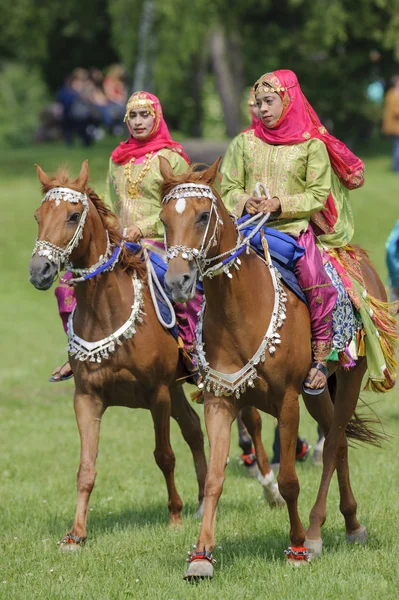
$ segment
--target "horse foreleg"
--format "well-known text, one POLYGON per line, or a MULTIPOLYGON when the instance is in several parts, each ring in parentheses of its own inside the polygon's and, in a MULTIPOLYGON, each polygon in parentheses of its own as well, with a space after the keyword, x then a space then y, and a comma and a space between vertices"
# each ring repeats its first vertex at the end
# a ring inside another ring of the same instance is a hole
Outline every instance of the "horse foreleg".
POLYGON ((204 414, 210 449, 209 463, 205 486, 205 492, 204 513, 195 552, 189 557, 190 565, 184 577, 189 580, 201 578, 209 578, 213 576, 213 558, 211 554, 215 544, 215 525, 217 505, 222 491, 225 477, 224 472, 226 465, 230 445, 231 425, 235 418, 237 413, 236 409, 227 399, 207 396, 205 402, 204 414))
POLYGON ((182 387, 175 388, 171 391, 172 403, 172 416, 178 424, 185 440, 189 446, 192 453, 198 484, 198 496, 199 504, 197 516, 203 515, 203 503, 205 482, 207 467, 204 449, 204 439, 199 416, 188 402, 185 395, 182 387))
POLYGON ((289 560, 301 560, 304 551, 303 546, 305 538, 305 530, 301 522, 298 511, 299 482, 295 471, 296 447, 299 423, 299 409, 298 396, 295 391, 291 391, 285 394, 278 417, 278 422, 280 434, 280 442, 281 446, 280 455, 280 468, 278 476, 278 484, 280 492, 287 504, 290 522, 290 531, 291 547, 287 554, 289 560))
POLYGON ((261 435, 262 431, 262 420, 259 411, 253 407, 244 407, 241 412, 243 421, 252 439, 254 446, 259 469, 258 480, 262 486, 266 500, 270 506, 285 506, 285 502, 280 493, 274 478, 274 474, 270 467, 267 455, 263 444, 261 435))
MULTIPOLYGON (((321 530, 326 518, 326 500, 329 487, 334 468, 330 465, 333 457, 331 451, 331 443, 328 448, 324 441, 323 454, 323 470, 317 498, 310 514, 310 524, 308 528, 305 541, 305 545, 313 558, 321 556, 322 550, 322 545, 321 530)), ((322 394, 315 396, 303 394, 303 398, 308 411, 317 422, 323 431, 324 436, 329 437, 334 415, 334 406, 327 388, 322 394)))
POLYGON ((98 449, 100 426, 101 418, 105 409, 104 405, 100 399, 89 395, 75 392, 74 401, 74 408, 81 441, 81 449, 79 470, 77 476, 77 480, 78 498, 74 522, 72 528, 60 542, 61 549, 66 550, 73 550, 78 548, 85 542, 87 535, 87 518, 90 496, 94 486, 96 476, 95 465, 98 449))
POLYGON ((151 412, 154 424, 156 447, 155 445, 154 457, 165 478, 168 494, 168 507, 170 514, 170 526, 177 525, 181 525, 181 513, 183 505, 175 485, 174 475, 175 463, 175 457, 170 442, 170 430, 171 400, 169 390, 165 385, 159 390, 151 405, 151 412))

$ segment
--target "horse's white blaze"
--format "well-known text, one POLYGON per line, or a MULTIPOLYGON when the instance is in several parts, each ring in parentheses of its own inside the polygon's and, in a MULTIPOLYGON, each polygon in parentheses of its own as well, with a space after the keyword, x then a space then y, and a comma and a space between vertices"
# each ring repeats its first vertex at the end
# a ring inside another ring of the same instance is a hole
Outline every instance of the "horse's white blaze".
POLYGON ((179 198, 176 203, 175 205, 175 209, 177 213, 182 214, 184 211, 186 207, 186 202, 185 198, 179 198))

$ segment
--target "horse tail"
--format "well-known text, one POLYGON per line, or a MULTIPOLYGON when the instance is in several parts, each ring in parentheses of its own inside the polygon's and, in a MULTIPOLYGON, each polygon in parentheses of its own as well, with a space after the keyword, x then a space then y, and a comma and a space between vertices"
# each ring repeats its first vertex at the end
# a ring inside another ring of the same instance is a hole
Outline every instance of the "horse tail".
MULTIPOLYGON (((390 436, 384 431, 382 422, 376 414, 370 415, 362 415, 355 411, 346 428, 346 436, 355 443, 365 443, 377 447, 382 447, 383 443, 389 440, 390 436)), ((366 405, 368 409, 370 409, 370 405, 366 405)))
MULTIPOLYGON (((348 424, 345 431, 347 438, 354 443, 365 443, 377 447, 381 447, 383 443, 389 440, 390 436, 384 431, 382 422, 370 405, 360 398, 361 401, 370 414, 360 414, 356 410, 348 424)), ((335 403, 335 398, 337 386, 337 378, 335 372, 328 379, 328 388, 332 402, 335 403)))

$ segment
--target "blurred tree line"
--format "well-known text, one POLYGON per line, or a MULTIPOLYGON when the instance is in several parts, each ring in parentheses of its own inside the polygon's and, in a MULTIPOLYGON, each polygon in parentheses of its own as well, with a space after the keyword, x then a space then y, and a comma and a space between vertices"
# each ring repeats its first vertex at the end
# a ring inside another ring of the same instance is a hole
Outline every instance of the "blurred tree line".
POLYGON ((33 115, 45 98, 46 88, 51 94, 74 67, 102 67, 117 61, 124 65, 129 77, 128 90, 144 88, 154 92, 160 97, 170 126, 188 135, 202 136, 210 108, 209 96, 217 97, 223 112, 226 134, 232 137, 242 128, 248 89, 262 73, 279 68, 290 68, 296 71, 306 94, 327 125, 333 124, 335 132, 350 142, 367 139, 379 118, 380 107, 367 98, 367 86, 375 80, 388 81, 399 69, 399 0, 192 0, 54 0, 50 3, 44 0, 0 0, 2 15, 0 26, 0 130, 15 117, 20 124, 24 113, 33 115))

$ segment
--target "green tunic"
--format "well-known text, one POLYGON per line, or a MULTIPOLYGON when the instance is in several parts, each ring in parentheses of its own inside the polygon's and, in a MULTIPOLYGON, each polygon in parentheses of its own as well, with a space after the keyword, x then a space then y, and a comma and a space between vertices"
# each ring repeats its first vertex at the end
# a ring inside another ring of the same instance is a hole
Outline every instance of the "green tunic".
POLYGON ((338 219, 333 233, 322 235, 320 240, 328 247, 343 246, 349 242, 353 234, 353 219, 349 204, 347 191, 342 185, 332 171, 326 145, 320 139, 312 139, 293 145, 270 145, 255 136, 251 130, 240 134, 231 142, 222 164, 222 197, 228 209, 238 217, 242 214, 247 199, 251 196, 257 182, 263 182, 267 187, 271 197, 278 197, 281 204, 281 214, 269 222, 270 226, 296 236, 307 230, 311 217, 324 208, 331 191, 338 211, 338 219))
MULTIPOLYGON (((149 169, 141 181, 137 185, 140 197, 130 198, 128 194, 128 187, 129 183, 125 175, 125 165, 116 164, 110 158, 105 194, 105 201, 119 217, 123 228, 134 224, 141 230, 143 237, 158 240, 163 240, 163 226, 159 219, 159 215, 161 208, 161 201, 159 189, 162 178, 160 171, 158 156, 163 156, 168 159, 174 172, 179 174, 187 170, 188 166, 186 161, 175 151, 168 149, 162 149, 152 157, 149 169)), ((146 164, 145 161, 139 164, 131 164, 131 179, 136 181, 146 164)))

